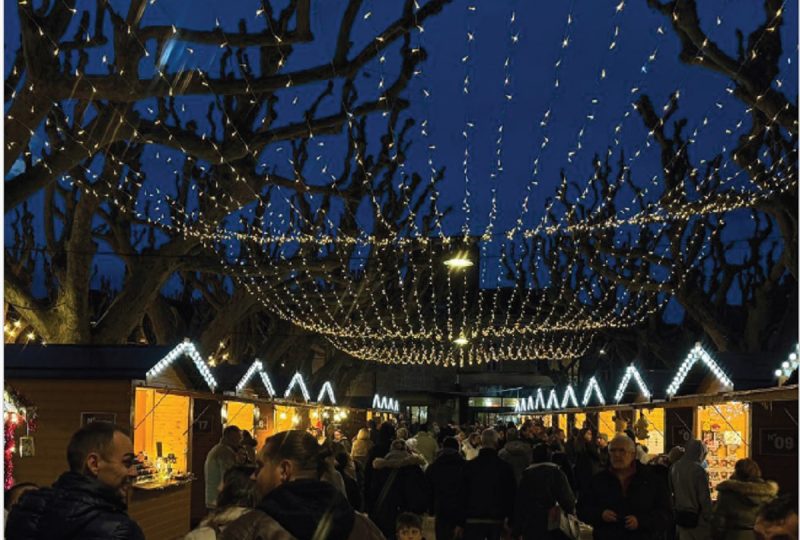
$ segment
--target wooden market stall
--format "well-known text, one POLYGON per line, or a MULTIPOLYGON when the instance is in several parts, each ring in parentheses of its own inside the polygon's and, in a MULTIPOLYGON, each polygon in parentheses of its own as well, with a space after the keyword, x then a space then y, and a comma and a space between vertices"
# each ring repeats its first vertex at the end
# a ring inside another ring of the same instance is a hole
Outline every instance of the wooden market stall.
POLYGON ((134 450, 141 460, 140 475, 130 494, 129 513, 141 526, 148 538, 180 538, 190 529, 190 494, 193 475, 193 440, 197 435, 193 426, 200 420, 194 409, 196 398, 211 397, 216 385, 215 379, 191 343, 183 342, 176 347, 37 345, 20 346, 5 345, 5 364, 7 382, 37 404, 39 425, 35 436, 34 455, 17 459, 16 468, 19 481, 32 481, 42 485, 51 484, 66 468, 66 446, 73 432, 86 423, 101 421, 113 422, 132 435, 134 450))

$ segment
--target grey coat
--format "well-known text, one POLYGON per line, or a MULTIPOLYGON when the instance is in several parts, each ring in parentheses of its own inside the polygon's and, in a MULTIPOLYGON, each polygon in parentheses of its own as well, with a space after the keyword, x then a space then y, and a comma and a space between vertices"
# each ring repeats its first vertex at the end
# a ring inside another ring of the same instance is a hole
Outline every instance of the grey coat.
POLYGON ((696 528, 689 529, 677 526, 678 540, 706 540, 710 538, 711 532, 712 506, 710 494, 708 474, 701 465, 708 451, 700 440, 692 440, 687 443, 685 455, 670 468, 670 488, 672 492, 673 510, 691 511, 699 514, 699 522, 696 528))

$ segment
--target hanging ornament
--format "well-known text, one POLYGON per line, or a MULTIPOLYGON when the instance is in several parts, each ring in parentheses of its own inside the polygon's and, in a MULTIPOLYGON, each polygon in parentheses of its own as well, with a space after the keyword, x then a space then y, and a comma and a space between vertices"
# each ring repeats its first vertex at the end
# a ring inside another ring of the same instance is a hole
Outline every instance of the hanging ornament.
POLYGON ((642 440, 647 440, 649 436, 648 431, 649 423, 642 411, 639 418, 634 426, 634 433, 637 439, 642 440))

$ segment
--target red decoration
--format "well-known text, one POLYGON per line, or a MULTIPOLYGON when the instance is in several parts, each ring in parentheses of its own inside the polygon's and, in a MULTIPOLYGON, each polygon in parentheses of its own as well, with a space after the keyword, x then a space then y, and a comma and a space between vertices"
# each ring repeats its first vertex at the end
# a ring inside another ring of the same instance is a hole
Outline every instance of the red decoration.
POLYGON ((34 406, 13 388, 7 385, 4 390, 4 401, 8 401, 16 408, 18 412, 14 412, 4 411, 4 428, 3 432, 4 452, 4 489, 6 490, 13 486, 15 482, 13 474, 14 467, 13 460, 13 456, 16 444, 15 439, 15 433, 20 424, 26 423, 27 431, 28 434, 35 432, 38 426, 36 407, 34 406), (21 414, 24 410, 25 415, 21 414))
POLYGON ((14 485, 13 470, 13 452, 15 448, 15 433, 18 423, 12 423, 11 420, 6 420, 4 423, 4 487, 6 491, 14 485))

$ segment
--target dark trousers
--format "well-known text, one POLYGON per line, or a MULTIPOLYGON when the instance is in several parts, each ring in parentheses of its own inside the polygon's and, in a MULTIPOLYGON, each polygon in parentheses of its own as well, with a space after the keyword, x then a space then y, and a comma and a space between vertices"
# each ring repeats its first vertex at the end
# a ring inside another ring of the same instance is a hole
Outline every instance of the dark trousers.
POLYGON ((456 521, 447 519, 446 517, 441 517, 437 516, 435 519, 435 530, 436 540, 454 540, 454 530, 457 525, 456 521))
POLYGON ((464 530, 464 540, 500 540, 504 529, 503 528, 502 524, 481 524, 467 523, 464 530))

